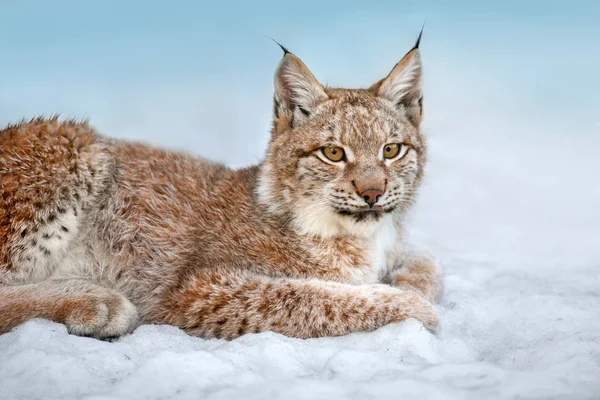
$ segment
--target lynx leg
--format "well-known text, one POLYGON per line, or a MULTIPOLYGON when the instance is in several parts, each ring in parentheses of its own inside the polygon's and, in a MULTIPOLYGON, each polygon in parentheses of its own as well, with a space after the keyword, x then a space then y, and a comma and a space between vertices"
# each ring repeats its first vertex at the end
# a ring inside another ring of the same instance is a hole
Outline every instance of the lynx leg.
POLYGON ((71 279, 73 280, 50 280, 38 283, 13 286, 0 286, 0 334, 8 331, 17 325, 31 318, 43 318, 65 324, 69 332, 73 334, 98 338, 105 338, 116 337, 131 332, 138 322, 137 310, 133 304, 118 292, 83 280, 71 279))
POLYGON ((203 271, 172 292, 162 312, 156 313, 157 320, 179 326, 191 335, 232 339, 249 332, 273 331, 289 336, 303 338, 345 335, 353 332, 373 330, 389 323, 402 321, 408 318, 414 318, 420 321, 431 331, 437 328, 437 312, 429 302, 413 291, 404 291, 381 284, 365 285, 354 285, 315 280, 296 280, 276 279, 242 272, 236 273, 229 270, 203 271))
POLYGON ((398 288, 416 291, 430 301, 436 303, 439 301, 443 292, 441 269, 439 262, 430 255, 424 252, 411 252, 404 257, 399 268, 393 270, 385 280, 386 282, 398 288))

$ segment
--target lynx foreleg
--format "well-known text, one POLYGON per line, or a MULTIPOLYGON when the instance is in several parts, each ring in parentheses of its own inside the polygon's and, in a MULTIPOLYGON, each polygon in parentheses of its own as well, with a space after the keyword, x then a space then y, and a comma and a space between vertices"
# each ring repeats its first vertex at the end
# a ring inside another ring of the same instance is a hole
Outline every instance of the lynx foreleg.
POLYGON ((354 285, 315 280, 298 280, 276 279, 264 276, 215 269, 210 271, 203 271, 172 293, 164 314, 165 322, 179 326, 188 333, 199 336, 232 339, 249 332, 272 331, 293 337, 303 338, 344 335, 352 332, 373 330, 387 324, 413 318, 419 320, 430 330, 435 330, 438 322, 437 312, 429 302, 413 291, 404 291, 381 284, 363 285, 354 285))

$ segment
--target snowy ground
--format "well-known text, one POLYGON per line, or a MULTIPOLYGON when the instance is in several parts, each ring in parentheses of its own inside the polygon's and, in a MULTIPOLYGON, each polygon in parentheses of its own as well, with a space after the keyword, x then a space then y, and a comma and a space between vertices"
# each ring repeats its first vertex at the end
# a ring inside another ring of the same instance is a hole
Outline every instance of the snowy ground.
POLYGON ((106 399, 236 399, 283 398, 287 399, 418 398, 488 398, 579 399, 600 398, 600 217, 597 208, 600 203, 600 190, 596 174, 600 169, 591 135, 575 135, 568 143, 550 127, 494 123, 493 131, 483 129, 490 121, 486 116, 467 122, 437 117, 426 128, 430 131, 431 163, 420 201, 413 215, 412 241, 435 250, 445 263, 446 293, 440 305, 442 332, 435 338, 413 320, 388 326, 371 333, 360 333, 341 338, 297 340, 270 333, 248 335, 231 342, 193 338, 170 326, 140 326, 133 334, 111 343, 68 335, 63 326, 40 320, 31 321, 0 337, 0 399, 46 399, 63 398, 106 399), (452 126, 456 133, 444 133, 445 126, 452 126))

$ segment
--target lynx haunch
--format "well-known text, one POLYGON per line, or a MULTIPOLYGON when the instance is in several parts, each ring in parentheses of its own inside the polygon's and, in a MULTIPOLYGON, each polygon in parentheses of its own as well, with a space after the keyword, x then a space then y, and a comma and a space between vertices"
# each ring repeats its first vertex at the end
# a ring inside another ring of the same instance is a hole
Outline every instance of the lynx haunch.
POLYGON ((433 304, 442 293, 440 273, 432 257, 405 249, 402 238, 404 217, 420 185, 427 152, 419 128, 422 112, 422 69, 418 41, 386 77, 367 89, 340 89, 321 86, 300 59, 286 50, 275 74, 273 125, 266 156, 259 165, 236 171, 186 154, 101 137, 86 123, 39 118, 13 125, 0 132, 0 334, 31 318, 41 317, 65 324, 70 333, 100 338, 115 337, 131 332, 140 323, 172 324, 197 337, 231 339, 250 332, 272 331, 299 338, 341 335, 375 329, 385 324, 414 318, 433 331, 439 321, 433 304))

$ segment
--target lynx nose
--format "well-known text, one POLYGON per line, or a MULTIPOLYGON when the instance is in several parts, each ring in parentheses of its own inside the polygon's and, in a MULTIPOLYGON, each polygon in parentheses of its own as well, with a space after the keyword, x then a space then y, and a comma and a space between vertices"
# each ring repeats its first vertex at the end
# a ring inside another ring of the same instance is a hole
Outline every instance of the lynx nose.
POLYGON ((384 191, 376 188, 371 188, 363 191, 359 193, 360 196, 364 198, 365 202, 371 207, 375 206, 374 205, 384 193, 384 191))

